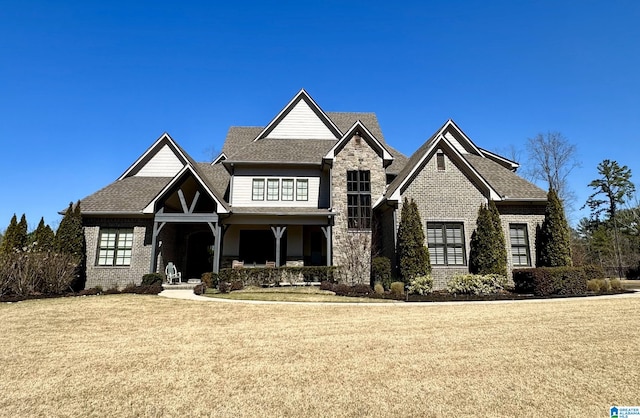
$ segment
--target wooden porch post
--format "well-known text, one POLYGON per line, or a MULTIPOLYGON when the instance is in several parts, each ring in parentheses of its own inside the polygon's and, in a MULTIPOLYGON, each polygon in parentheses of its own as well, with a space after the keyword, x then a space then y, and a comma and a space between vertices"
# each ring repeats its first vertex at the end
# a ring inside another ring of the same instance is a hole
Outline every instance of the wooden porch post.
POLYGON ((273 227, 272 225, 271 229, 275 237, 276 241, 275 257, 276 267, 280 267, 280 245, 281 247, 280 241, 287 227, 285 226, 279 226, 273 227))
POLYGON ((157 260, 157 238, 161 230, 167 222, 162 222, 162 223, 154 221, 153 226, 152 240, 151 257, 149 273, 154 273, 156 272, 157 264, 156 266, 157 260))
POLYGON ((221 254, 220 255, 222 232, 219 222, 216 222, 214 227, 213 223, 209 222, 208 224, 213 234, 215 239, 214 244, 214 251, 212 271, 217 274, 219 272, 220 260, 221 254))

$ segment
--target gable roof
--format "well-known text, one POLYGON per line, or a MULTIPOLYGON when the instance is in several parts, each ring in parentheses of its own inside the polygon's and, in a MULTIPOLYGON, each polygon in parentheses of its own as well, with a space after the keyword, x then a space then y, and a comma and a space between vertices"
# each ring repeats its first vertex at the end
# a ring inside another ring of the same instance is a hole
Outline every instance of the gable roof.
POLYGON ((364 126, 360 120, 357 120, 345 134, 329 150, 324 157, 324 159, 333 160, 335 156, 354 135, 358 135, 368 142, 371 147, 378 151, 385 162, 392 162, 393 157, 381 142, 377 140, 375 136, 364 126))
POLYGON ((194 177, 217 204, 219 213, 225 213, 229 212, 229 207, 223 197, 225 192, 217 190, 225 187, 221 184, 228 179, 228 174, 217 178, 220 173, 220 168, 208 170, 191 158, 166 132, 162 134, 117 180, 99 191, 88 196, 81 200, 82 212, 86 214, 136 214, 151 213, 155 204, 168 189, 187 171, 191 172, 194 177), (169 169, 163 169, 163 163, 169 161, 169 169), (180 164, 178 168, 176 161, 180 164))
POLYGON ((292 138, 317 139, 336 139, 341 136, 341 132, 333 122, 322 110, 303 88, 301 89, 285 107, 264 129, 254 140, 257 141, 266 138, 273 138, 277 139, 292 138))
POLYGON ((479 148, 460 129, 452 120, 448 120, 411 156, 403 168, 387 189, 384 198, 379 200, 376 205, 385 200, 397 201, 403 191, 432 156, 438 148, 444 148, 448 150, 450 155, 463 165, 475 181, 485 186, 488 197, 494 200, 541 200, 546 199, 546 193, 539 188, 514 173, 517 164, 507 159, 479 148))

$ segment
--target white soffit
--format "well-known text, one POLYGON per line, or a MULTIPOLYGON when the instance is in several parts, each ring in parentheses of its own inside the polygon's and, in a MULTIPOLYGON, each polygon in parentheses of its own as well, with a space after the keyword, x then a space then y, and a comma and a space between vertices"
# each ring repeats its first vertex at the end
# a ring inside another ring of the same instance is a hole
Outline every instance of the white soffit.
POLYGON ((173 177, 185 166, 180 159, 169 146, 168 144, 162 145, 162 147, 144 166, 139 169, 135 176, 146 177, 173 177))
POLYGON ((300 100, 271 131, 265 138, 280 139, 329 139, 333 140, 337 138, 321 118, 315 113, 305 100, 300 100))
POLYGON ((447 139, 452 146, 454 146, 457 151, 462 154, 469 154, 469 153, 464 147, 454 136, 450 131, 446 131, 443 136, 447 139))

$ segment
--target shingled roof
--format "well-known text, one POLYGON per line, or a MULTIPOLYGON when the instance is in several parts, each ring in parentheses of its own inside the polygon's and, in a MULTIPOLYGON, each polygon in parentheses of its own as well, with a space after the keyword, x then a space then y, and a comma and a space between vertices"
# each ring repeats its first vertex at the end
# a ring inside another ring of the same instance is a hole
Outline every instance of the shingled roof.
POLYGON ((135 214, 140 213, 172 179, 168 177, 141 177, 131 176, 114 182, 102 189, 80 200, 83 214, 100 213, 110 213, 135 214))
POLYGON ((537 186, 524 179, 508 169, 489 158, 468 154, 463 156, 480 174, 505 200, 512 199, 529 199, 533 200, 542 199, 546 199, 547 193, 537 186))

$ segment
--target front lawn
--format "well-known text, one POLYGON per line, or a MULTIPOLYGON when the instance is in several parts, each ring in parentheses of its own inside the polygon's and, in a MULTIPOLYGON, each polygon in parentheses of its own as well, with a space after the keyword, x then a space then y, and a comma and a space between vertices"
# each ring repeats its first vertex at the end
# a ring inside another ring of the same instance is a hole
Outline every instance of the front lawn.
POLYGON ((277 301, 284 302, 305 302, 358 303, 396 302, 392 300, 374 299, 363 297, 354 297, 338 296, 330 291, 322 290, 315 286, 293 286, 291 287, 273 287, 269 288, 253 287, 249 287, 228 293, 221 293, 214 289, 207 289, 205 296, 224 299, 243 300, 277 301))
POLYGON ((358 305, 274 304, 264 305, 197 302, 142 295, 111 295, 25 301, 0 305, 0 416, 207 416, 228 417, 251 416, 356 416, 492 416, 496 417, 571 416, 607 416, 610 405, 637 405, 640 376, 640 332, 639 297, 626 295, 609 298, 584 298, 514 303, 422 305, 402 304, 358 305))

